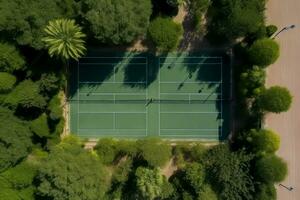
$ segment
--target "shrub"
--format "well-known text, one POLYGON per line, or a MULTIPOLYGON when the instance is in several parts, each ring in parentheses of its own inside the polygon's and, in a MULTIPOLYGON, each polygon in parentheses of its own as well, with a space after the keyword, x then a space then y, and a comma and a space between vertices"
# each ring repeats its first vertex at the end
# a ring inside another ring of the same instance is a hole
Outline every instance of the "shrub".
POLYGON ((159 51, 168 51, 173 50, 177 47, 179 40, 180 36, 181 36, 183 31, 181 25, 177 24, 170 18, 157 17, 157 18, 152 21, 149 26, 148 30, 148 34, 150 38, 156 46, 159 51))
POLYGON ((255 41, 249 49, 248 54, 251 64, 260 66, 264 67, 274 63, 278 58, 279 56, 279 44, 275 41, 274 40, 265 38, 266 39, 262 39, 255 41))
POLYGON ((38 84, 33 82, 30 80, 25 80, 17 85, 12 92, 8 94, 6 99, 5 100, 5 104, 9 106, 10 108, 15 109, 19 106, 22 108, 27 109, 33 108, 42 109, 46 106, 46 102, 44 98, 39 93, 39 88, 38 84))
POLYGON ((146 160, 149 165, 153 167, 161 167, 170 159, 171 155, 171 147, 167 143, 156 138, 146 138, 148 139, 139 140, 137 141, 137 145, 140 156, 145 160, 146 160))
POLYGON ((0 43, 0 71, 11 72, 13 72, 17 70, 23 69, 25 65, 25 63, 24 59, 16 49, 14 46, 6 43, 0 43))
POLYGON ((0 72, 0 93, 6 93, 12 90, 16 82, 16 78, 15 76, 5 72, 0 72))
POLYGON ((59 96, 59 94, 55 95, 50 101, 48 107, 49 118, 54 122, 58 122, 62 117, 63 113, 63 110, 61 104, 61 100, 59 96))
POLYGON ((273 25, 270 25, 266 27, 266 33, 268 37, 270 37, 277 32, 278 29, 277 26, 273 25))
POLYGON ((87 27, 94 38, 102 43, 113 44, 117 45, 118 44, 129 43, 136 39, 139 35, 144 35, 146 31, 148 26, 151 13, 151 0, 120 0, 116 1, 96 0, 88 0, 86 1, 82 1, 82 7, 83 17, 86 21, 87 27))
POLYGON ((185 176, 185 180, 194 190, 196 194, 199 194, 205 179, 205 170, 203 166, 197 163, 193 163, 188 165, 187 166, 184 170, 185 176))
POLYGON ((200 30, 202 21, 202 18, 206 13, 208 9, 211 4, 211 0, 192 0, 190 1, 191 7, 190 5, 191 13, 192 15, 194 19, 193 19, 195 26, 197 30, 200 30))
POLYGON ((48 96, 49 97, 56 93, 58 93, 57 92, 59 88, 59 78, 53 73, 48 73, 46 74, 42 74, 39 83, 39 88, 41 92, 44 96, 48 96))
POLYGON ((32 135, 28 127, 25 123, 14 116, 12 112, 4 108, 0 108, 0 165, 0 172, 12 166, 13 166, 19 162, 29 154, 33 145, 31 139, 32 135))
POLYGON ((249 98, 258 96, 264 89, 265 82, 266 78, 266 74, 265 70, 257 66, 253 66, 253 68, 251 69, 246 70, 245 72, 241 73, 239 83, 239 89, 242 95, 249 98))
POLYGON ((292 101, 292 97, 288 89, 283 87, 277 86, 273 86, 263 92, 262 93, 258 99, 258 103, 259 107, 262 111, 277 113, 288 111, 291 105, 292 101))
POLYGON ((113 179, 113 183, 117 183, 124 184, 126 183, 129 177, 129 174, 132 170, 132 161, 131 159, 127 159, 127 160, 123 162, 119 165, 117 167, 113 174, 112 181, 113 179))
POLYGON ((216 193, 212 190, 211 185, 207 184, 204 184, 201 188, 201 190, 199 192, 199 198, 197 199, 204 200, 218 200, 218 197, 216 193))
POLYGON ((200 144, 196 144, 198 145, 193 146, 190 151, 190 156, 193 161, 199 162, 201 161, 204 154, 206 150, 206 147, 200 144))
POLYGON ((111 164, 115 159, 117 155, 116 145, 117 143, 114 139, 108 138, 102 138, 104 139, 100 139, 94 149, 97 153, 101 161, 106 164, 111 164))
POLYGON ((284 180, 287 174, 287 165, 285 161, 275 155, 268 155, 263 157, 256 162, 255 168, 258 180, 259 180, 266 183, 276 183, 280 182, 284 180))
POLYGON ((269 153, 273 153, 279 149, 280 143, 280 138, 277 134, 270 130, 263 129, 259 130, 257 130, 251 129, 247 137, 247 141, 249 142, 250 148, 252 151, 258 155, 264 155, 269 153))
POLYGON ((276 188, 275 188, 274 184, 260 184, 257 193, 256 191, 255 200, 276 200, 277 198, 276 188))
POLYGON ((129 156, 133 157, 136 156, 137 152, 137 146, 135 141, 124 140, 120 140, 119 142, 118 140, 118 143, 116 147, 118 154, 118 156, 129 156))
POLYGON ((47 115, 44 113, 36 119, 31 122, 30 127, 31 131, 35 134, 40 137, 48 137, 50 133, 49 126, 48 128, 47 115))

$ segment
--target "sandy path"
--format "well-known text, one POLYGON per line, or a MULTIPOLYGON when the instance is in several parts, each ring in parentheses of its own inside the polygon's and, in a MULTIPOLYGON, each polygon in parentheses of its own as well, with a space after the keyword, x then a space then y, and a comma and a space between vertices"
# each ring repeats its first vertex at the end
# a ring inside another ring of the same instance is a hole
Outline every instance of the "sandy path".
POLYGON ((273 65, 268 68, 268 77, 267 84, 268 86, 275 85, 282 85, 288 87, 294 96, 292 107, 289 112, 278 115, 272 114, 267 116, 267 120, 266 123, 268 127, 278 132, 281 137, 281 147, 278 154, 288 162, 289 170, 289 174, 285 181, 281 183, 287 186, 291 186, 295 189, 290 192, 282 187, 278 186, 278 200, 300 200, 300 120, 300 0, 269 0, 267 7, 267 12, 268 22, 275 24, 280 28, 288 25, 295 24, 298 28, 282 33, 276 40, 281 44, 281 55, 279 60, 273 65))

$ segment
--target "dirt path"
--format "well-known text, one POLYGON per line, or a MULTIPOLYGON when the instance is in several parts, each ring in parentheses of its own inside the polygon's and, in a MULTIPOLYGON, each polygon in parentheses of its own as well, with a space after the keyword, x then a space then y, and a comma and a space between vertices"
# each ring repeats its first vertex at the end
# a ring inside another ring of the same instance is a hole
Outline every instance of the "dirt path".
POLYGON ((268 0, 267 11, 268 23, 276 24, 280 29, 285 26, 295 24, 298 28, 282 33, 276 40, 281 44, 281 55, 279 60, 273 65, 268 68, 268 77, 267 84, 268 86, 275 85, 282 85, 288 87, 294 96, 292 107, 289 112, 278 115, 273 114, 267 116, 266 122, 268 127, 278 132, 281 137, 281 147, 278 154, 288 162, 289 174, 285 181, 281 184, 295 188, 291 192, 280 186, 278 186, 278 200, 300 200, 300 120, 300 0, 268 0))

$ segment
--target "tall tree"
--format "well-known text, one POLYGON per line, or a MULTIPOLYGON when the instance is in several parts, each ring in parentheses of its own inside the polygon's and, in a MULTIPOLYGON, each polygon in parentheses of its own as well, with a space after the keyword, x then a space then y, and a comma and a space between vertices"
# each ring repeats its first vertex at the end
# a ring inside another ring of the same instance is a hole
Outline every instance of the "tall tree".
POLYGON ((82 56, 83 56, 85 51, 86 51, 84 38, 86 34, 82 33, 82 29, 80 26, 76 25, 74 20, 66 19, 56 19, 58 20, 49 21, 49 23, 44 30, 48 35, 42 39, 46 44, 50 56, 57 56, 67 60, 71 58, 77 60, 82 56))

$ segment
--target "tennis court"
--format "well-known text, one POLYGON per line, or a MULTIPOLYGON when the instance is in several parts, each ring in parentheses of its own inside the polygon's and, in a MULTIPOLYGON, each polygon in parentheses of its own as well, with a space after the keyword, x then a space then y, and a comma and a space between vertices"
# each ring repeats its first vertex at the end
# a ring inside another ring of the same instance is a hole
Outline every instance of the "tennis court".
POLYGON ((199 54, 179 53, 157 56, 147 53, 128 52, 124 53, 95 53, 81 59, 71 67, 70 94, 69 100, 70 106, 70 127, 72 133, 84 138, 114 137, 125 138, 139 138, 149 136, 158 136, 169 139, 198 139, 221 140, 225 139, 229 133, 230 103, 229 99, 230 93, 230 68, 228 56, 224 53, 216 55, 199 53, 199 54))

